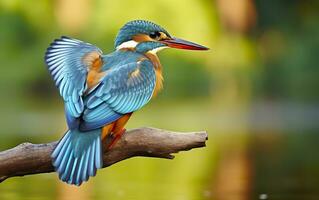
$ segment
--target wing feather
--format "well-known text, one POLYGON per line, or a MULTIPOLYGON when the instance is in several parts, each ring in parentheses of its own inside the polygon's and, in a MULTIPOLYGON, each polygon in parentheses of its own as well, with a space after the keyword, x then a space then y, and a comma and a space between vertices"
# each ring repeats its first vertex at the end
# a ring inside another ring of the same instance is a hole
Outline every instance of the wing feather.
POLYGON ((82 97, 84 93, 87 88, 87 82, 86 84, 87 75, 92 63, 84 62, 85 56, 89 53, 95 52, 99 55, 102 55, 102 51, 95 46, 88 43, 83 42, 79 40, 66 37, 64 36, 60 38, 53 41, 47 50, 45 56, 45 61, 47 65, 49 71, 55 83, 59 90, 60 95, 62 96, 65 102, 68 114, 76 118, 80 116, 84 109, 84 106, 82 97))
POLYGON ((81 124, 82 130, 88 130, 98 128, 114 121, 124 115, 138 110, 148 102, 152 96, 155 86, 155 72, 152 63, 147 60, 130 63, 111 69, 104 78, 99 86, 86 97, 84 101, 87 106, 83 114, 83 121, 81 124), (135 71, 136 73, 132 75, 135 71))

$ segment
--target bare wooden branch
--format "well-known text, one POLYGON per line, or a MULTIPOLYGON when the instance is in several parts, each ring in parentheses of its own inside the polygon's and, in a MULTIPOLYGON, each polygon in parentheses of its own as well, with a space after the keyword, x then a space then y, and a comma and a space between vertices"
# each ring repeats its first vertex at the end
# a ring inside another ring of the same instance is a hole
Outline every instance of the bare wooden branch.
MULTIPOLYGON (((206 131, 196 132, 182 133, 152 128, 141 128, 127 131, 124 135, 112 149, 103 154, 104 168, 122 160, 137 156, 154 157, 170 159, 174 159, 173 153, 176 153, 194 148, 204 147, 205 143, 208 138, 206 131)), ((0 182, 1 182, 10 177, 21 176, 33 174, 53 172, 54 169, 51 163, 50 155, 57 143, 56 141, 51 143, 43 144, 38 144, 24 143, 6 151, 0 152, 0 182)))

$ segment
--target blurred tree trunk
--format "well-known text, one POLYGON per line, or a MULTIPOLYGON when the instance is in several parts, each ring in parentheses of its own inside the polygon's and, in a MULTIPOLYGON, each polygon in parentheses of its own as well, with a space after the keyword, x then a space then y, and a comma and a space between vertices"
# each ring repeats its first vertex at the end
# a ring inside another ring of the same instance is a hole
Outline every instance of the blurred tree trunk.
POLYGON ((228 149, 224 149, 221 158, 217 167, 217 173, 215 178, 214 183, 211 187, 215 198, 217 199, 232 200, 246 200, 250 199, 250 195, 252 194, 252 178, 253 172, 251 160, 248 153, 246 149, 240 150, 232 148, 233 149, 229 150, 228 146, 224 146, 228 149))
POLYGON ((256 21, 256 13, 255 4, 253 0, 235 0, 237 1, 229 0, 217 0, 217 6, 222 26, 231 32, 244 33, 248 32, 255 25, 256 21))
POLYGON ((88 22, 91 11, 92 1, 90 0, 56 0, 56 10, 55 8, 56 14, 56 18, 58 22, 62 29, 68 32, 72 33, 76 33, 80 31, 88 22))
POLYGON ((215 50, 210 62, 209 66, 215 66, 211 70, 213 83, 212 100, 212 108, 215 118, 218 119, 213 126, 217 132, 233 135, 231 137, 223 136, 230 143, 220 144, 220 160, 217 167, 216 173, 212 179, 211 185, 209 186, 214 198, 218 199, 245 200, 250 198, 253 181, 253 176, 252 161, 249 155, 249 147, 248 149, 250 126, 249 111, 250 107, 252 90, 250 72, 249 68, 253 66, 256 60, 256 55, 254 50, 256 47, 254 41, 248 40, 248 35, 256 23, 257 14, 254 0, 216 0, 216 6, 221 28, 217 42, 214 47, 215 50))
POLYGON ((215 127, 221 127, 225 132, 234 131, 237 133, 246 133, 249 129, 249 120, 248 116, 252 90, 251 81, 250 70, 255 64, 257 56, 255 52, 256 45, 255 45, 254 41, 248 39, 247 34, 254 26, 256 22, 257 13, 256 12, 254 0, 240 0, 236 1, 226 0, 217 0, 216 6, 220 21, 221 27, 218 40, 213 48, 215 49, 210 60, 208 66, 215 66, 209 70, 211 70, 213 83, 212 90, 212 108, 219 121, 214 124, 215 127))

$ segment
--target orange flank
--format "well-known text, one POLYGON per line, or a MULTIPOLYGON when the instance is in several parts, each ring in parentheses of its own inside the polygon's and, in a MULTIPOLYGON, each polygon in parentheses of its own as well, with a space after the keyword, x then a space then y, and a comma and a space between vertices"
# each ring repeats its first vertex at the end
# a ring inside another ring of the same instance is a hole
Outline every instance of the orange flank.
POLYGON ((113 138, 108 148, 111 148, 111 146, 114 146, 116 142, 120 139, 122 135, 125 131, 125 128, 124 128, 126 124, 130 118, 132 114, 133 113, 129 113, 122 116, 122 117, 115 121, 110 124, 106 125, 102 128, 101 135, 102 142, 103 140, 104 142, 109 135, 110 134, 112 134, 113 138))
POLYGON ((115 122, 117 121, 113 122, 110 124, 106 125, 102 128, 101 135, 101 139, 102 141, 105 140, 112 131, 115 123, 117 123, 115 122))

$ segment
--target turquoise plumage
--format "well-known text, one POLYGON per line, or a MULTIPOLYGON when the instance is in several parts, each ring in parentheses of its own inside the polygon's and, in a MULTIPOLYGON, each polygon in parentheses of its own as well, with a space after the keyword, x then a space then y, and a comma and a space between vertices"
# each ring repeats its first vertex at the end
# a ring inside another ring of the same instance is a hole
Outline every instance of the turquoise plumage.
POLYGON ((89 67, 83 63, 82 58, 88 53, 94 51, 103 54, 98 48, 90 44, 78 40, 65 37, 61 37, 53 42, 48 49, 45 57, 48 68, 54 80, 65 103, 65 109, 68 125, 70 129, 60 141, 58 146, 52 154, 53 163, 62 180, 69 183, 78 185, 89 178, 87 176, 94 176, 97 169, 102 167, 101 150, 100 128, 107 124, 119 119, 123 114, 130 113, 142 107, 149 101, 155 86, 155 74, 153 66, 149 60, 137 61, 143 55, 139 53, 129 52, 125 53, 121 52, 116 52, 104 58, 105 62, 102 68, 105 71, 109 71, 101 79, 98 85, 88 93, 84 94, 87 88, 86 79, 89 67), (136 70, 139 70, 139 76, 135 77, 128 76, 136 70), (114 65, 111 67, 107 67, 112 61, 114 65), (87 166, 94 161, 96 165, 87 166), (122 60, 118 63, 114 62, 113 60, 122 60))
MULTIPOLYGON (((94 91, 84 98, 85 104, 87 108, 83 113, 83 122, 81 125, 82 130, 88 130, 101 127, 106 124, 114 120, 114 118, 119 118, 122 114, 130 113, 139 109, 149 101, 153 92, 155 84, 155 73, 152 64, 148 59, 143 61, 137 61, 118 66, 114 66, 107 76, 105 76, 101 83, 94 91), (138 69, 139 76, 135 77, 129 75, 138 69)), ((141 55, 137 54, 135 56, 137 60, 141 55)))
POLYGON ((87 66, 83 63, 81 59, 85 54, 90 52, 95 51, 102 53, 98 48, 92 45, 78 40, 72 39, 65 37, 63 37, 54 41, 47 50, 45 57, 45 60, 48 66, 48 68, 54 80, 56 85, 59 89, 59 91, 65 102, 67 111, 74 117, 79 117, 83 111, 84 107, 82 99, 80 98, 83 94, 87 87, 86 83, 86 79, 89 65, 87 66))
POLYGON ((97 170, 103 166, 102 151, 102 129, 106 127, 110 128, 105 134, 113 133, 120 136, 123 132, 125 124, 131 114, 148 103, 162 78, 160 66, 158 59, 154 52, 166 47, 200 50, 208 49, 202 46, 172 37, 161 27, 151 22, 139 20, 129 22, 122 27, 115 41, 116 51, 106 55, 97 47, 79 40, 66 37, 62 37, 53 41, 45 53, 45 61, 49 71, 64 101, 66 119, 69 130, 65 134, 52 153, 53 166, 58 173, 61 180, 70 184, 80 185, 91 176, 95 176, 97 170))
POLYGON ((80 185, 83 181, 87 181, 90 176, 95 176, 97 170, 103 166, 102 158, 101 135, 100 130, 97 129, 85 132, 80 131, 75 129, 67 131, 63 138, 59 142, 57 146, 53 152, 51 156, 53 159, 53 165, 58 173, 61 180, 66 182, 70 184, 80 185))

